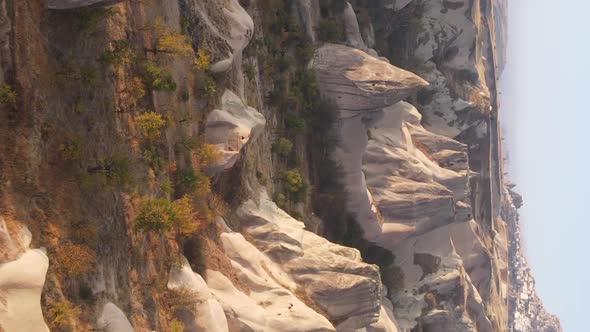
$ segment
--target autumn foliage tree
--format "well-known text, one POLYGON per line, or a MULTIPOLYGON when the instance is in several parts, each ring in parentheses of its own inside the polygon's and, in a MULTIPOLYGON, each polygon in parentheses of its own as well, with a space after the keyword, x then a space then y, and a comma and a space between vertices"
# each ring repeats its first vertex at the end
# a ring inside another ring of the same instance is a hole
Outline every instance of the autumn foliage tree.
POLYGON ((67 242, 57 247, 55 259, 59 268, 68 275, 75 276, 86 272, 92 269, 96 258, 95 252, 91 249, 84 245, 67 242))

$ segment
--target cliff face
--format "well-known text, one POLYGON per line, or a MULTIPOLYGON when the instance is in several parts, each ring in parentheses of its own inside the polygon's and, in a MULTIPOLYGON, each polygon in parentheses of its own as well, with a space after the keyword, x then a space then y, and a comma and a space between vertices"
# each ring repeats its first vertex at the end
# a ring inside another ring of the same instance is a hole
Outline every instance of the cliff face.
POLYGON ((525 263, 515 258, 515 212, 507 212, 498 121, 496 26, 495 1, 286 1, 190 0, 168 1, 0 1, 1 117, 0 122, 0 326, 7 331, 78 331, 96 329, 107 331, 442 331, 524 331, 551 325, 530 289, 529 274, 508 270, 509 259, 520 272, 525 263))

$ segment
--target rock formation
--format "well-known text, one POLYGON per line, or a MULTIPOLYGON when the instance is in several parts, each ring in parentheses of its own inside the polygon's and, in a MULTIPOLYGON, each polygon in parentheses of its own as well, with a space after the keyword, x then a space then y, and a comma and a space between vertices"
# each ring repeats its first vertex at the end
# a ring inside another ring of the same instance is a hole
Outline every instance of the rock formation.
POLYGON ((496 87, 501 59, 493 45, 504 30, 504 2, 411 0, 342 1, 196 0, 164 1, 0 1, 0 215, 0 329, 4 331, 144 331, 281 332, 294 331, 374 332, 561 331, 558 320, 545 312, 534 290, 534 281, 520 250, 516 209, 523 201, 503 179, 496 87))

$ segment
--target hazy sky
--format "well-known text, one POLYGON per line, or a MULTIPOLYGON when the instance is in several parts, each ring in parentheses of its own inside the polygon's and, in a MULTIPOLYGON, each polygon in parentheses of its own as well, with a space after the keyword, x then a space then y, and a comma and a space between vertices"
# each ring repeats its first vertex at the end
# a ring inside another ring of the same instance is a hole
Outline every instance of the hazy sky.
POLYGON ((502 125, 508 132, 507 139, 510 152, 510 177, 517 185, 517 190, 524 196, 524 206, 520 211, 524 232, 526 253, 537 282, 537 289, 547 309, 560 317, 565 332, 590 332, 590 319, 587 312, 590 305, 590 222, 588 215, 590 208, 590 85, 587 81, 590 77, 590 0, 509 0, 509 35, 508 64, 502 79, 501 98, 502 125))

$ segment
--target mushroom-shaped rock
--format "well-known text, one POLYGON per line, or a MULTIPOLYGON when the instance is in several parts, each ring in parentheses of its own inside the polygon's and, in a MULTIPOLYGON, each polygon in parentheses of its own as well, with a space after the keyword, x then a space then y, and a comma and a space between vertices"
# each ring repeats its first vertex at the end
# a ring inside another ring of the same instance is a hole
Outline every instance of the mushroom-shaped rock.
POLYGON ((262 130, 265 124, 265 119, 257 110, 244 104, 240 98, 233 92, 226 90, 222 97, 221 108, 213 110, 208 116, 206 122, 205 135, 208 142, 214 145, 221 154, 221 159, 209 168, 207 172, 215 173, 232 167, 237 160, 241 149, 250 141, 255 139, 262 130))
POLYGON ((123 0, 48 0, 47 5, 48 9, 58 9, 56 10, 72 9, 93 6, 103 6, 112 5, 118 3, 123 2, 123 0))
POLYGON ((396 67, 361 50, 337 44, 325 44, 316 51, 311 64, 318 77, 322 94, 334 102, 340 111, 365 111, 376 110, 397 103, 419 88, 429 84, 418 76, 412 73, 396 67))

